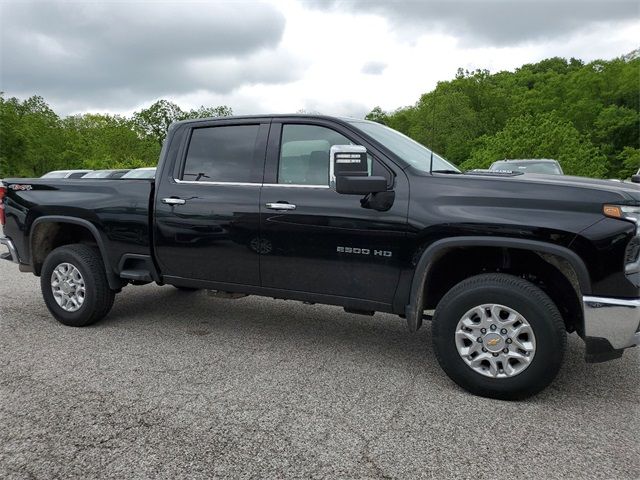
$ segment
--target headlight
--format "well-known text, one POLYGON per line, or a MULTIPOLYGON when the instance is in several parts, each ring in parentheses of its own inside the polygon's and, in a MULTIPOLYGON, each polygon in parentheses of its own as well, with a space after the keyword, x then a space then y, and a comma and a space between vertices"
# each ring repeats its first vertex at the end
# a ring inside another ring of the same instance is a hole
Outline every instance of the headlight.
POLYGON ((636 230, 636 236, 632 238, 627 247, 625 253, 625 272, 629 275, 635 275, 637 280, 637 276, 640 271, 640 206, 612 205, 604 205, 603 210, 604 215, 609 217, 633 221, 637 225, 636 230))

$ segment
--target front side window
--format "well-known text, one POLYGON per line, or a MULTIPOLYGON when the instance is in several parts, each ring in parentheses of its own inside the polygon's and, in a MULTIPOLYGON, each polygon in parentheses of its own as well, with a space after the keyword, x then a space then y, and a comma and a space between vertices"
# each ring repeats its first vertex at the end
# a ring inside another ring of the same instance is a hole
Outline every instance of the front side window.
POLYGON ((255 148, 258 137, 259 125, 235 125, 231 126, 222 126, 197 128, 193 130, 188 148, 182 179, 187 181, 208 182, 235 182, 248 183, 252 182, 255 164, 254 159, 255 148))
POLYGON ((333 130, 325 127, 312 125, 295 125, 283 125, 278 172, 278 183, 283 184, 312 185, 329 185, 329 157, 331 145, 346 145, 353 144, 347 138, 333 130))

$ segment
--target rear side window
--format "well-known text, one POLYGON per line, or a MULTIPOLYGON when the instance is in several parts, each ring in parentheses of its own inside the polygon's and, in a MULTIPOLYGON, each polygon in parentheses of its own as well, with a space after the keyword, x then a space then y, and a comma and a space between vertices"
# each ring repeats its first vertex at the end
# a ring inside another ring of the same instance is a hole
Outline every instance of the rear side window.
POLYGON ((259 129, 259 125, 235 125, 231 126, 222 126, 198 128, 193 130, 188 148, 182 179, 189 181, 216 182, 233 182, 252 183, 254 165, 254 156, 259 129))

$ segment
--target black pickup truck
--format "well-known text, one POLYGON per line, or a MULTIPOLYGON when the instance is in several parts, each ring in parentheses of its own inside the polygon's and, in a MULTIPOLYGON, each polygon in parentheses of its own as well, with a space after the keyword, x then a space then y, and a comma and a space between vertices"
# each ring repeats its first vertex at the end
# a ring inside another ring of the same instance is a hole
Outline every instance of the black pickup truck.
POLYGON ((253 116, 179 122, 170 127, 154 180, 5 179, 0 192, 5 237, 0 238, 20 270, 40 276, 44 301, 54 317, 67 326, 83 326, 97 321, 108 314, 116 295, 126 284, 165 283, 184 290, 207 289, 231 297, 248 294, 335 305, 358 314, 393 313, 405 320, 411 333, 419 329, 424 319, 431 319, 434 350, 443 369, 457 383, 475 394, 504 399, 524 398, 545 388, 553 379, 563 361, 567 332, 577 332, 586 342, 586 361, 603 361, 619 357, 624 349, 640 343, 640 188, 633 184, 573 177, 499 172, 462 172, 428 149, 379 123, 319 116, 253 116))

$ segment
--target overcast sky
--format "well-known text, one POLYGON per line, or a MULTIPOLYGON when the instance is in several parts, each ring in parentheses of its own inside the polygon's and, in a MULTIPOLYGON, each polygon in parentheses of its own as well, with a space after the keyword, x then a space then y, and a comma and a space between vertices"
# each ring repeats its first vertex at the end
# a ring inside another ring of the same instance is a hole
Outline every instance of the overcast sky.
POLYGON ((60 114, 97 111, 128 114, 161 98, 170 99, 185 108, 226 104, 237 114, 306 111, 361 117, 378 104, 385 110, 415 103, 421 93, 431 90, 439 80, 451 79, 459 67, 467 69, 485 68, 495 72, 553 56, 577 57, 587 61, 620 56, 640 47, 640 0, 428 0, 418 1, 366 0, 196 1, 36 1, 0 0, 0 90, 8 96, 42 95, 60 114))

